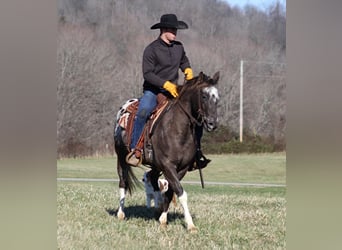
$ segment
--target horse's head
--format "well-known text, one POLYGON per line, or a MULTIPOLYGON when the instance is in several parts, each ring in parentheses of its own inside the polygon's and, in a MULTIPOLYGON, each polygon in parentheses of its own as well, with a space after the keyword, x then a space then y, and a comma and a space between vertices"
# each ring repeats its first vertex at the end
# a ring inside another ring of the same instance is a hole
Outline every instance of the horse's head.
POLYGON ((178 102, 188 102, 191 110, 191 115, 184 109, 182 103, 181 106, 192 122, 203 125, 205 129, 209 132, 217 128, 218 120, 217 109, 219 98, 218 91, 215 86, 218 82, 219 78, 219 72, 216 72, 212 78, 208 76, 201 72, 198 76, 186 82, 183 86, 179 86, 179 98, 176 98, 178 102))
POLYGON ((201 72, 198 77, 198 81, 200 90, 199 101, 199 114, 201 117, 205 129, 209 132, 217 128, 218 121, 217 109, 219 98, 218 91, 215 86, 218 82, 219 78, 219 72, 216 72, 212 78, 207 76, 201 72))

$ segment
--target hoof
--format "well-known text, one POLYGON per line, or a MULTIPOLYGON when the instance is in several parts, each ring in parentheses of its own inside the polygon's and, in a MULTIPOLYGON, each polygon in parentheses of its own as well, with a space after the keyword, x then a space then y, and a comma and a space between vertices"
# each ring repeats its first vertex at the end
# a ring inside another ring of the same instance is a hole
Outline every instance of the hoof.
POLYGON ((125 218, 125 214, 124 213, 120 211, 121 212, 118 212, 117 216, 119 220, 124 220, 125 218))
POLYGON ((162 223, 161 225, 160 223, 160 228, 164 230, 167 228, 167 223, 162 223))
POLYGON ((188 226, 188 231, 192 234, 194 234, 198 233, 198 229, 194 226, 190 226, 189 228, 188 226))
POLYGON ((163 212, 159 218, 160 225, 166 225, 167 223, 167 212, 163 212))

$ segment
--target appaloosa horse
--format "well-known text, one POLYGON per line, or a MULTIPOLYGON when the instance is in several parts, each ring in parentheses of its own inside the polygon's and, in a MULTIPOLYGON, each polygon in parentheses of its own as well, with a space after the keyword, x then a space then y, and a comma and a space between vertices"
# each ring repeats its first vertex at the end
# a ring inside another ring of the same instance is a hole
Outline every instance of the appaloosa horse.
MULTIPOLYGON (((194 161, 196 150, 196 142, 194 130, 196 125, 202 125, 209 132, 214 130, 217 126, 217 107, 219 99, 217 88, 215 86, 219 79, 219 72, 216 72, 212 78, 206 75, 201 72, 198 76, 178 87, 179 96, 177 98, 170 100, 170 104, 159 119, 158 123, 150 136, 153 148, 153 158, 149 165, 151 169, 150 174, 153 187, 158 191, 158 178, 161 172, 169 184, 169 188, 163 195, 164 200, 160 208, 162 212, 159 219, 162 226, 166 226, 167 222, 167 212, 174 193, 177 195, 184 211, 184 215, 188 230, 193 231, 197 231, 188 208, 187 195, 180 182, 194 161)), ((125 218, 124 208, 125 196, 127 191, 131 193, 138 180, 133 173, 131 166, 126 163, 125 159, 129 151, 127 136, 126 131, 120 125, 116 124, 114 133, 115 149, 118 157, 117 164, 117 170, 120 181, 119 182, 120 201, 117 216, 120 220, 125 218)), ((123 114, 119 112, 117 118, 123 114)))

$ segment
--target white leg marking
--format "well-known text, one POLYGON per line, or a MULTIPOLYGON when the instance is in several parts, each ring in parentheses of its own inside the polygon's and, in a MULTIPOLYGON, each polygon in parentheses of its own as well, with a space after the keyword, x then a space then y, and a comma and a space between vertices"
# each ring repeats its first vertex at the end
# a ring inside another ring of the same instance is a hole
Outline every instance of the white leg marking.
POLYGON ((187 199, 187 194, 184 190, 182 195, 179 198, 179 200, 183 208, 184 212, 185 222, 186 220, 188 230, 195 230, 196 228, 193 223, 193 221, 188 208, 187 199))
POLYGON ((167 224, 167 212, 163 212, 160 217, 159 219, 161 226, 166 226, 167 224))
POLYGON ((160 191, 162 194, 166 192, 168 189, 168 181, 165 179, 158 179, 158 186, 160 190, 160 191))
POLYGON ((125 190, 124 188, 120 188, 119 191, 120 194, 120 198, 119 209, 117 213, 117 217, 121 220, 123 220, 125 217, 124 211, 122 210, 124 210, 125 194, 125 190))
POLYGON ((125 216, 124 212, 122 210, 120 206, 119 209, 117 213, 117 216, 119 220, 124 220, 125 216))

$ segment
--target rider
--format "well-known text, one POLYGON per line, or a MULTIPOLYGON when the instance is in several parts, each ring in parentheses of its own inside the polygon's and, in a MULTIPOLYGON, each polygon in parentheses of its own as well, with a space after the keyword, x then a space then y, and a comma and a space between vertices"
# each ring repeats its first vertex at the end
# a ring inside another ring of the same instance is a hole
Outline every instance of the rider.
MULTIPOLYGON (((136 117, 134 122, 131 145, 130 144, 131 151, 130 155, 126 158, 128 164, 135 166, 139 165, 141 154, 135 149, 144 127, 146 121, 157 104, 157 94, 160 93, 176 98, 178 95, 177 88, 178 72, 179 68, 184 73, 186 81, 193 79, 193 72, 181 42, 175 40, 178 29, 187 29, 188 25, 184 22, 178 20, 176 14, 163 14, 160 19, 160 23, 154 24, 150 29, 160 29, 160 36, 145 48, 143 56, 143 75, 144 79, 143 90, 143 96, 141 97, 136 117)), ((200 142, 203 131, 203 126, 197 126, 195 130, 197 144, 196 165, 191 167, 191 170, 199 168, 203 168, 211 161, 205 158, 201 151, 200 142)))

